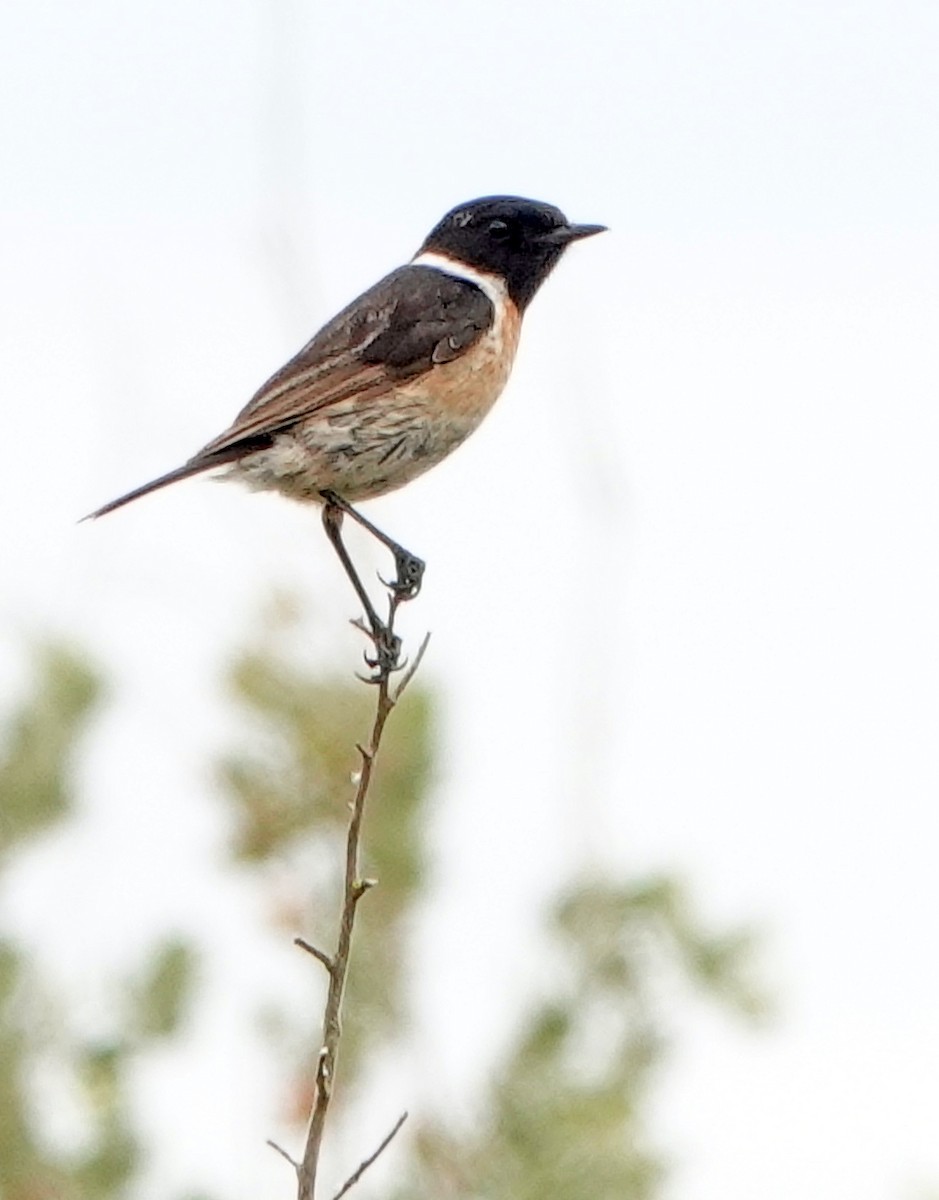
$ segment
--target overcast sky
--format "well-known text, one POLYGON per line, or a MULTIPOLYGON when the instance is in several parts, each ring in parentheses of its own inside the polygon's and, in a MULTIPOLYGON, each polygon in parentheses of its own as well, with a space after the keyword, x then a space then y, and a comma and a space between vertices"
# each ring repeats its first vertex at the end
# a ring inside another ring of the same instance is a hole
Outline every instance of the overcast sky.
MULTIPOLYGON (((20 677, 22 632, 55 627, 82 639, 115 675, 115 702, 84 772, 92 810, 82 844, 54 862, 88 939, 80 948, 46 890, 22 884, 13 916, 60 970, 81 981, 91 950, 112 963, 140 931, 196 911, 209 933, 231 919, 207 868, 219 830, 192 798, 200 765, 227 728, 211 678, 274 584, 309 595, 324 653, 345 671, 355 666, 354 606, 310 511, 196 480, 89 527, 73 524, 83 512, 180 462, 225 426, 258 384, 344 302, 410 254, 452 204, 493 191, 535 196, 612 232, 573 249, 530 310, 514 380, 484 427, 447 463, 368 513, 429 562, 424 592, 403 619, 410 640, 434 630, 424 674, 444 695, 443 779, 433 837, 442 894, 423 935, 429 1014, 465 998, 457 1027, 431 1020, 434 1102, 456 1104, 530 968, 526 955, 539 900, 580 864, 683 872, 710 920, 758 924, 779 1006, 774 1027, 756 1036, 710 1018, 692 1018, 661 1098, 661 1129, 683 1155, 670 1186, 676 1200, 920 1197, 939 1184, 939 874, 936 870, 939 688, 939 427, 935 328, 939 307, 939 7, 932 3, 655 2, 384 4, 11 0, 0 14, 0 357, 8 444, 0 477, 0 668, 11 685, 20 677)), ((197 1138, 180 1147, 171 1102, 155 1125, 167 1148, 161 1187, 211 1168, 232 1197, 283 1183, 252 1109, 216 1113, 215 1139, 239 1130, 239 1151, 216 1165, 197 1138)), ((210 1096, 218 1075, 193 1068, 192 1094, 210 1096)))

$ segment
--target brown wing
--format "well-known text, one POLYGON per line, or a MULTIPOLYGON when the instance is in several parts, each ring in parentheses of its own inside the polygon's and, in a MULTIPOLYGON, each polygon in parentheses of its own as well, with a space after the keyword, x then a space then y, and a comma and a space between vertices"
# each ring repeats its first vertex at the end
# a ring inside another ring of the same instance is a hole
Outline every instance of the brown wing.
POLYGON ((399 382, 433 369, 435 364, 451 361, 470 348, 495 320, 492 302, 473 284, 431 268, 407 266, 394 271, 342 311, 293 358, 261 387, 226 432, 206 445, 187 465, 229 454, 243 445, 248 454, 274 435, 317 412, 353 397, 372 398, 390 390, 399 382))
POLYGON ((89 515, 100 517, 143 495, 203 471, 232 462, 270 445, 274 435, 320 410, 354 397, 370 398, 392 389, 397 382, 433 369, 435 364, 451 361, 472 346, 492 324, 495 316, 492 303, 477 286, 429 267, 405 266, 390 274, 337 315, 297 355, 263 385, 224 433, 209 443, 182 466, 122 496, 89 515))

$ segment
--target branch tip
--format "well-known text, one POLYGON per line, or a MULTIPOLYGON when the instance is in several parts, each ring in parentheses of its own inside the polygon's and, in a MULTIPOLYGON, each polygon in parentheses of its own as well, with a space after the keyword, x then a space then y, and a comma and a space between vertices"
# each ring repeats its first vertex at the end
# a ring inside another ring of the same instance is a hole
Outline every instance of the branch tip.
POLYGON ((365 1159, 347 1180, 332 1200, 340 1200, 359 1180, 365 1172, 377 1159, 384 1151, 397 1134, 408 1117, 408 1113, 406 1110, 398 1119, 396 1123, 377 1148, 369 1157, 365 1159))

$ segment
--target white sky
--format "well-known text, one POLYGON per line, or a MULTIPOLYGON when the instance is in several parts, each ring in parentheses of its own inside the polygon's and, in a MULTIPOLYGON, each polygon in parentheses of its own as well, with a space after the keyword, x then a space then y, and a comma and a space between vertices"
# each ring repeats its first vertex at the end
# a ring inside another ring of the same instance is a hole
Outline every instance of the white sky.
MULTIPOLYGON (((258 384, 342 303, 410 253, 451 204, 495 190, 536 196, 613 231, 572 251, 530 311, 514 381, 487 424, 453 459, 370 514, 430 562, 424 593, 404 618, 411 639, 435 631, 424 677, 444 689, 445 775, 433 834, 441 896, 421 938, 431 975, 420 1001, 433 1016, 426 1055, 388 1103, 459 1105, 506 1008, 525 986, 538 900, 581 862, 684 872, 712 921, 758 923, 780 1006, 773 1028, 756 1036, 706 1016, 693 1018, 661 1097, 661 1129, 682 1154, 670 1193, 685 1200, 920 1197, 939 1182, 939 874, 936 870, 939 688, 936 314, 939 309, 939 7, 930 3, 635 2, 346 5, 12 0, 0 13, 0 362, 8 440, 0 483, 3 671, 17 679, 21 633, 54 625, 87 642, 115 674, 115 702, 84 772, 94 803, 82 842, 52 854, 62 892, 24 882, 11 907, 56 970, 87 980, 90 960, 113 963, 147 930, 192 916, 220 945, 219 996, 265 977, 301 996, 310 976, 246 930, 251 898, 215 874, 219 813, 194 797, 194 775, 229 729, 210 678, 272 584, 293 584, 315 602, 321 640, 344 671, 359 648, 342 623, 355 610, 311 512, 201 481, 182 485, 90 528, 75 517, 182 460, 225 425, 258 384)), ((208 1068, 194 1054, 185 1089, 212 1113, 180 1139, 178 1065, 163 1072, 159 1188, 199 1175, 233 1197, 287 1186, 255 1106, 238 1100, 255 1065, 232 1055, 218 1008, 202 1035, 217 1048, 208 1068)))

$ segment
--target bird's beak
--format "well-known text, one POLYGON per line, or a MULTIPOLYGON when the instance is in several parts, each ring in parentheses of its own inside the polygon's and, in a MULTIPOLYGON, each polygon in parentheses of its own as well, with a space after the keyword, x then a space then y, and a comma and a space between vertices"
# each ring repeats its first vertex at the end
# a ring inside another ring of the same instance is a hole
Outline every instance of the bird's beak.
POLYGON ((552 245, 565 246, 575 241, 590 237, 606 231, 608 227, 597 224, 570 224, 557 227, 539 238, 540 242, 552 245))

